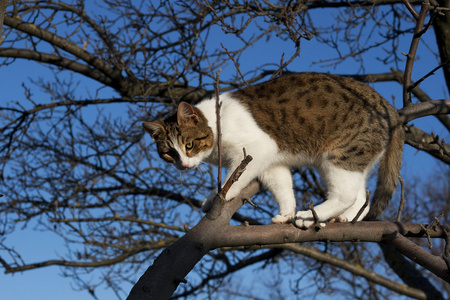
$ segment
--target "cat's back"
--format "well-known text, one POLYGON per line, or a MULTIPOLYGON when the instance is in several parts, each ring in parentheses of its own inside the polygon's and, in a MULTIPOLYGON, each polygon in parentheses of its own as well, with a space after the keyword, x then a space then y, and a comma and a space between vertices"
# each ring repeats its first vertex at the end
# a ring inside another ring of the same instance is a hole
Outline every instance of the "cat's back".
POLYGON ((395 109, 380 95, 367 85, 349 78, 321 73, 298 73, 281 77, 259 84, 246 87, 232 93, 231 96, 239 101, 248 108, 258 125, 276 141, 280 149, 292 152, 297 149, 310 154, 324 152, 343 143, 343 136, 362 139, 374 139, 374 148, 382 148, 389 137, 390 127, 398 123, 398 115, 395 109))
POLYGON ((391 105, 380 95, 370 87, 361 82, 345 77, 323 73, 319 73, 305 72, 282 76, 266 82, 246 87, 231 94, 247 105, 254 115, 257 116, 259 110, 264 117, 270 116, 275 121, 278 119, 286 120, 288 116, 284 114, 284 110, 289 110, 293 112, 290 116, 325 113, 344 113, 362 109, 370 112, 395 111, 391 105))

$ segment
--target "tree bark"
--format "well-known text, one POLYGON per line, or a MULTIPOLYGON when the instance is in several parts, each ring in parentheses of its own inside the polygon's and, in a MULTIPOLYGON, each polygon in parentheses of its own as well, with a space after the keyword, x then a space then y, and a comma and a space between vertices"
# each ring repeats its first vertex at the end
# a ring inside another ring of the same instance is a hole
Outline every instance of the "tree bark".
MULTIPOLYGON (((443 15, 438 14, 434 19, 433 24, 434 30, 439 51, 442 64, 443 63, 447 64, 443 66, 443 70, 448 90, 450 93, 450 11, 443 11, 443 15)), ((439 6, 441 7, 450 8, 450 0, 438 0, 439 6)))
MULTIPOLYGON (((420 225, 382 222, 332 223, 317 231, 316 229, 301 230, 290 224, 281 224, 246 226, 231 226, 229 222, 233 215, 243 204, 245 199, 249 198, 259 191, 260 185, 254 180, 232 201, 226 201, 219 199, 215 199, 213 206, 206 216, 193 228, 171 246, 164 250, 134 286, 128 296, 127 300, 169 299, 181 282, 186 282, 185 277, 205 254, 214 249, 224 247, 293 243, 309 241, 359 241, 384 242, 398 248, 406 256, 413 257, 416 262, 429 269, 446 281, 450 283, 450 278, 447 267, 443 260, 440 261, 427 252, 422 251, 405 237, 424 237, 428 235, 420 225), (409 242, 408 247, 404 247, 405 242, 409 242)), ((442 228, 434 227, 427 233, 430 238, 443 238, 444 234, 442 228)))
POLYGON ((228 209, 224 209, 224 201, 215 199, 213 206, 206 216, 193 228, 171 246, 165 249, 148 269, 135 285, 132 289, 127 299, 129 300, 156 299, 169 299, 181 282, 185 282, 185 277, 205 254, 216 247, 221 243, 217 240, 223 237, 223 231, 227 229, 232 215, 227 215, 227 212, 235 211, 241 207, 244 199, 248 199, 257 193, 260 187, 256 181, 252 181, 234 200, 227 203, 229 205, 237 205, 237 207, 228 209))

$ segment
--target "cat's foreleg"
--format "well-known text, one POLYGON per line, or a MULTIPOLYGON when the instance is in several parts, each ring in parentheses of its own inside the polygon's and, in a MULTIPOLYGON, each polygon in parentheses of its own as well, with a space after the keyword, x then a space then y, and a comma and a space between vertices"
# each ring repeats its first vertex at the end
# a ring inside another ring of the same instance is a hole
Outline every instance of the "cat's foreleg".
MULTIPOLYGON (((264 163, 259 163, 257 160, 253 159, 253 161, 248 165, 244 171, 240 176, 237 181, 233 182, 233 183, 225 195, 225 199, 228 201, 238 196, 242 189, 243 189, 254 179, 262 172, 261 168, 264 168, 264 163)), ((216 187, 209 195, 205 200, 202 205, 203 212, 209 211, 212 206, 214 198, 218 191, 216 187)), ((233 173, 238 167, 242 161, 237 161, 232 163, 230 167, 223 183, 224 184, 229 180, 233 173)))
MULTIPOLYGON (((325 173, 323 174, 327 183, 328 191, 328 199, 324 202, 314 207, 314 209, 317 214, 319 221, 323 222, 339 216, 355 204, 365 186, 365 174, 360 172, 355 172, 337 168, 333 166, 328 166, 325 173)), ((314 224, 314 220, 311 210, 297 212, 295 224, 301 228, 308 228, 314 224)))
POLYGON ((279 206, 279 213, 272 218, 272 223, 280 224, 284 223, 293 222, 295 216, 295 212, 296 204, 293 189, 292 177, 290 169, 288 167, 279 165, 269 167, 259 178, 262 183, 271 193, 275 199, 279 206))

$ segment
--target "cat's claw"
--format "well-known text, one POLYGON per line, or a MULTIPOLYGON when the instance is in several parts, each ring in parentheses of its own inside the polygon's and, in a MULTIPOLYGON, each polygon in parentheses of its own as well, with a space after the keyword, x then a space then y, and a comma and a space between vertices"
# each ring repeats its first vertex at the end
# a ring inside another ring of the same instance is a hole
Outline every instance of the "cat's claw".
POLYGON ((338 216, 338 217, 330 219, 329 222, 330 223, 343 223, 348 222, 347 218, 343 216, 338 216))
MULTIPOLYGON (((295 225, 300 228, 303 229, 307 229, 314 225, 314 220, 295 219, 295 225)), ((326 223, 324 222, 319 222, 319 226, 320 228, 324 228, 326 225, 326 223)))
POLYGON ((292 223, 294 219, 294 213, 290 214, 284 214, 282 215, 278 214, 271 219, 271 222, 275 224, 281 224, 288 223, 292 223))
MULTIPOLYGON (((298 211, 296 215, 295 221, 295 225, 300 228, 305 229, 307 229, 314 225, 314 219, 312 215, 311 211, 298 211)), ((322 228, 326 226, 326 223, 324 222, 319 222, 319 226, 322 228)))

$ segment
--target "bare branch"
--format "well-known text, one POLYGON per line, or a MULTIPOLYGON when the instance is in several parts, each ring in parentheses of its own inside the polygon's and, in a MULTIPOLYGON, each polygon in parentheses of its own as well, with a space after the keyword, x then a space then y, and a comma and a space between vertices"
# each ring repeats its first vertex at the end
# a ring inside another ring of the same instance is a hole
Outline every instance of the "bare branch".
MULTIPOLYGON (((50 260, 13 267, 9 265, 5 270, 6 274, 10 273, 14 273, 46 267, 51 266, 65 266, 70 267, 89 268, 107 266, 115 264, 135 255, 138 253, 151 250, 160 249, 167 247, 171 244, 171 242, 167 244, 162 242, 159 246, 154 245, 135 247, 129 251, 124 251, 123 254, 111 259, 105 259, 101 261, 79 262, 81 261, 55 260, 50 260)), ((5 260, 0 258, 0 262, 5 260)))
POLYGON ((413 287, 409 287, 398 283, 360 266, 361 265, 355 265, 330 254, 321 252, 313 248, 296 244, 284 244, 280 245, 273 245, 270 247, 277 247, 291 251, 317 260, 323 262, 339 267, 356 275, 361 276, 372 282, 383 286, 400 294, 405 295, 419 299, 427 299, 425 293, 421 290, 413 287))
POLYGON ((2 31, 3 27, 4 19, 6 11, 6 8, 8 4, 9 0, 0 0, 0 46, 2 45, 4 38, 2 35, 2 31))
POLYGON ((442 63, 436 67, 417 81, 412 83, 407 89, 408 92, 410 92, 415 88, 422 82, 429 77, 436 74, 434 73, 441 68, 450 64, 450 61, 445 61, 447 62, 442 63))
POLYGON ((442 146, 448 152, 450 149, 450 145, 443 144, 437 145, 433 143, 433 138, 432 136, 413 126, 406 126, 406 131, 405 143, 419 150, 425 151, 425 152, 442 161, 445 163, 450 165, 450 158, 442 153, 441 148, 442 146))
POLYGON ((245 85, 249 85, 241 71, 240 68, 239 64, 236 61, 234 57, 222 43, 221 44, 222 48, 225 50, 228 56, 233 62, 234 64, 236 69, 241 77, 241 78, 245 84, 245 85))
POLYGON ((407 8, 414 18, 415 19, 417 20, 419 18, 419 14, 416 11, 412 6, 408 0, 403 0, 403 2, 407 8))
POLYGON ((5 15, 5 24, 11 27, 41 39, 50 43, 74 55, 100 71, 113 80, 117 80, 122 78, 119 71, 115 70, 104 61, 74 44, 63 38, 55 34, 49 32, 32 24, 23 21, 18 18, 12 17, 5 15))
POLYGON ((312 200, 308 205, 308 209, 310 209, 313 216, 313 218, 314 222, 312 228, 314 228, 316 230, 320 230, 321 228, 321 227, 320 223, 319 218, 314 208, 314 201, 312 200))
POLYGON ((24 49, 8 48, 2 48, 0 51, 0 57, 5 57, 20 58, 32 60, 39 62, 46 63, 60 67, 68 69, 86 76, 103 83, 106 85, 112 85, 113 82, 111 78, 106 75, 102 72, 95 68, 93 68, 88 65, 77 62, 57 55, 40 52, 33 50, 24 49))
POLYGON ((358 220, 361 215, 369 204, 370 202, 370 194, 368 189, 366 189, 366 198, 365 202, 354 218, 351 222, 353 224, 355 224, 358 220))
POLYGON ((221 70, 219 70, 216 74, 215 86, 216 100, 216 116, 217 136, 218 158, 218 189, 218 193, 220 193, 222 189, 222 178, 221 180, 222 174, 222 141, 221 122, 221 118, 220 111, 222 104, 220 101, 220 97, 219 93, 220 89, 219 87, 220 83, 219 77, 220 79, 220 74, 221 70))
POLYGON ((227 182, 224 184, 223 189, 222 191, 224 196, 225 196, 232 185, 235 181, 239 180, 240 175, 245 171, 246 166, 250 163, 253 158, 249 155, 246 155, 238 167, 237 167, 229 178, 227 182))
POLYGON ((391 237, 383 242, 396 248, 401 253, 409 258, 413 261, 424 267, 445 281, 450 283, 450 274, 449 269, 441 257, 437 257, 424 250, 419 246, 400 234, 396 233, 392 233, 391 237))
POLYGON ((434 100, 434 101, 411 104, 399 110, 400 118, 401 123, 406 123, 410 121, 421 117, 433 115, 448 114, 450 113, 450 99, 443 100, 434 100))
MULTIPOLYGON (((424 34, 424 27, 425 19, 430 8, 430 4, 428 1, 424 1, 422 4, 420 13, 418 15, 414 14, 413 15, 416 20, 416 25, 414 30, 414 34, 407 57, 405 68, 403 83, 404 83, 403 90, 403 106, 406 107, 412 103, 410 93, 409 91, 411 86, 411 79, 414 61, 421 36, 424 34)), ((406 6, 410 9, 411 7, 408 2, 404 1, 409 4, 406 6)), ((414 10, 410 10, 410 11, 414 12, 414 10)))

